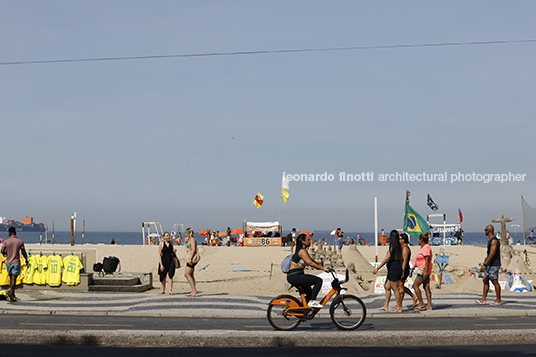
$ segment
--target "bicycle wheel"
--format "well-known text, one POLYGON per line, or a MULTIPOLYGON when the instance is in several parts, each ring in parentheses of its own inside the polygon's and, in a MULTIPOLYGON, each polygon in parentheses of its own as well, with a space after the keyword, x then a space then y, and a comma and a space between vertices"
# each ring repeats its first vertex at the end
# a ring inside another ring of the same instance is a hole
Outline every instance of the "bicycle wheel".
POLYGON ((335 298, 330 307, 330 314, 332 322, 340 329, 345 330, 353 330, 359 327, 364 321, 366 317, 366 308, 361 299, 354 295, 344 294, 335 298))
POLYGON ((287 315, 285 312, 291 304, 295 306, 302 306, 298 299, 290 295, 280 295, 272 300, 269 305, 267 311, 267 318, 269 322, 275 329, 289 331, 294 329, 302 322, 298 317, 294 316, 287 315), (287 304, 282 305, 278 304, 272 304, 273 302, 282 300, 284 299, 290 302, 287 304))

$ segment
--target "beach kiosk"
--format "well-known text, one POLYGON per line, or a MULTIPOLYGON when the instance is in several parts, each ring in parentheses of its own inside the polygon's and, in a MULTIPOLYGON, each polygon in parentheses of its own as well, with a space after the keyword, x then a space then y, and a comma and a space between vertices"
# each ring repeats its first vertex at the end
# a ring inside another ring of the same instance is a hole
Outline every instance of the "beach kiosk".
POLYGON ((430 229, 430 245, 453 245, 457 244, 454 234, 461 229, 461 224, 446 224, 446 214, 432 214, 427 216, 427 221, 429 225, 430 229), (435 217, 443 217, 443 223, 431 223, 429 219, 435 217))
POLYGON ((244 246, 282 246, 281 231, 281 226, 279 221, 269 222, 248 222, 244 222, 245 227, 244 231, 246 236, 243 239, 244 246))

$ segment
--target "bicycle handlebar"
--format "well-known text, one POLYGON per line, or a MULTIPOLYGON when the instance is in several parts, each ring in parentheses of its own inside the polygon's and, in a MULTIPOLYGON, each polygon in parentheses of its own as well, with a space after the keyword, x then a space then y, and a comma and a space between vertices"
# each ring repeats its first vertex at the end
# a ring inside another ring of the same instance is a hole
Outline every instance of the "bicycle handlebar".
MULTIPOLYGON (((338 282, 341 284, 345 283, 349 281, 349 271, 350 270, 346 269, 345 276, 345 280, 338 282)), ((336 275, 336 271, 334 269, 330 268, 329 267, 329 271, 332 275, 334 279, 338 279, 336 275)))

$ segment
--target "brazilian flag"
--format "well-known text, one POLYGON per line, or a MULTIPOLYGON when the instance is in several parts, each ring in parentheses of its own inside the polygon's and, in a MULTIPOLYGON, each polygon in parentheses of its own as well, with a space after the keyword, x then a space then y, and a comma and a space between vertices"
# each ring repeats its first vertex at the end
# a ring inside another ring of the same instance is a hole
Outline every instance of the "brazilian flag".
POLYGON ((418 239, 420 234, 429 232, 429 226, 427 222, 406 202, 405 208, 403 230, 411 236, 416 239, 418 239))

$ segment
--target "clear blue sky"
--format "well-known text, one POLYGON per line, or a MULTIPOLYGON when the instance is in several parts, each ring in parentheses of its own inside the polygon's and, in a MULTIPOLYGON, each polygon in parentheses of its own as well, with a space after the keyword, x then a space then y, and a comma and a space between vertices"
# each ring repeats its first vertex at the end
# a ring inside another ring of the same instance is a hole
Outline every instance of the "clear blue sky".
MULTIPOLYGON (((284 229, 330 230, 340 226, 346 231, 374 231, 373 199, 378 197, 380 229, 401 228, 406 189, 412 191, 412 206, 424 216, 431 212, 425 204, 428 192, 451 223, 457 222, 458 208, 463 209, 465 231, 478 231, 502 213, 521 224, 520 193, 536 207, 535 170, 533 162, 535 123, 536 43, 511 43, 503 44, 423 47, 316 52, 14 65, 0 65, 0 98, 1 156, 0 215, 19 220, 26 215, 68 231, 70 214, 76 211, 80 220, 86 220, 86 230, 138 231, 142 221, 160 221, 166 231, 178 222, 197 230, 241 227, 257 191, 265 195, 265 205, 251 212, 250 221, 278 220, 282 174, 334 174, 333 182, 290 182, 290 199, 283 209, 284 229), (525 173, 524 182, 488 183, 478 182, 450 183, 451 174, 525 173), (379 174, 447 172, 448 182, 379 182, 379 174), (339 182, 339 173, 374 172, 373 182, 339 182)), ((71 2, 53 1, 4 2, 0 22, 0 62, 300 49, 490 41, 536 40, 535 1, 470 1, 431 2, 427 1, 111 1, 71 2)))

